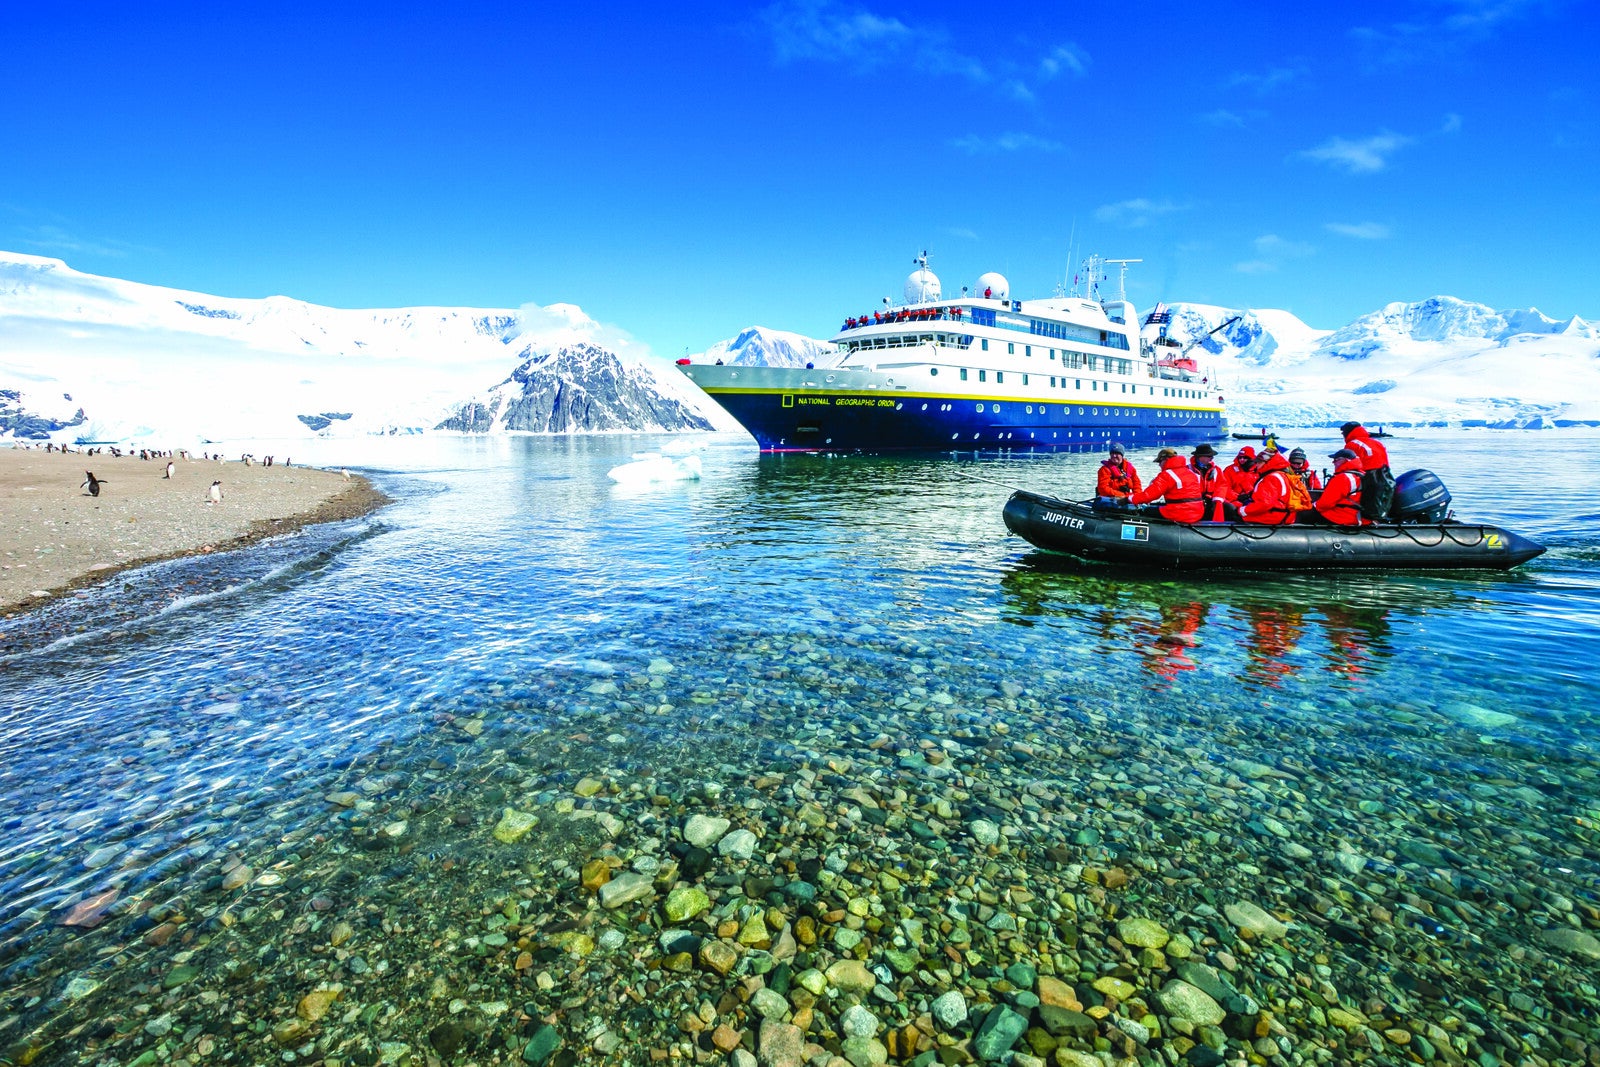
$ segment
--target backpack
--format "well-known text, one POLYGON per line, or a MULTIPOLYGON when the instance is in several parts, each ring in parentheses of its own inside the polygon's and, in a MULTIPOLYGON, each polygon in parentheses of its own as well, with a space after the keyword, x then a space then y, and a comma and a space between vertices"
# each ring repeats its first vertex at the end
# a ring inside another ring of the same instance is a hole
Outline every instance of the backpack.
POLYGON ((1284 471, 1288 491, 1285 498, 1285 505, 1293 511, 1303 511, 1311 509, 1313 505, 1310 493, 1303 478, 1291 470, 1284 471))
POLYGON ((1386 465, 1375 469, 1366 471, 1361 475, 1360 498, 1360 513, 1362 517, 1375 521, 1387 520, 1392 505, 1395 486, 1395 479, 1389 467, 1386 465))

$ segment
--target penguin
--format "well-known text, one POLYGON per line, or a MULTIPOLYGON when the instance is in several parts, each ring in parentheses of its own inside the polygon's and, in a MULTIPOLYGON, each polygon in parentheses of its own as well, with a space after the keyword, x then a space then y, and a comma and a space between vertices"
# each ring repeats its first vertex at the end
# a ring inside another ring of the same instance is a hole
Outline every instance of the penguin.
POLYGON ((345 480, 351 480, 351 475, 347 468, 342 468, 342 475, 345 480))
POLYGON ((98 497, 103 482, 95 477, 92 472, 86 471, 86 478, 80 487, 88 490, 90 496, 94 497, 98 497))
POLYGON ((223 500, 223 496, 220 480, 214 480, 211 485, 209 491, 209 503, 213 504, 219 503, 223 500))
POLYGON ((166 465, 164 477, 166 479, 172 479, 175 471, 175 465, 170 459, 166 465))

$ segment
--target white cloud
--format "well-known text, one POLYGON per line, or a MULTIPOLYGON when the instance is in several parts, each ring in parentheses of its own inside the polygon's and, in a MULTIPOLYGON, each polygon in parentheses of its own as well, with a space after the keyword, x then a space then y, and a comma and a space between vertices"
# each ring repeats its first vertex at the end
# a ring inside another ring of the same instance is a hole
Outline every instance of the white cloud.
POLYGON ((1389 227, 1375 222, 1363 222, 1355 224, 1335 223, 1325 223, 1324 228, 1330 232, 1344 236, 1365 240, 1379 240, 1386 239, 1391 235, 1389 227))
POLYGON ((81 237, 55 225, 46 224, 20 228, 23 243, 34 249, 63 254, 80 253, 87 255, 111 257, 124 257, 132 251, 150 252, 155 250, 114 240, 104 241, 81 237))
POLYGON ((1021 132, 1010 132, 991 138, 984 138, 977 135, 971 135, 951 140, 950 146, 974 155, 998 152, 1033 151, 1050 152, 1061 152, 1067 149, 1062 143, 1021 132))
POLYGON ((1456 113, 1448 113, 1445 118, 1440 130, 1441 133, 1448 134, 1459 132, 1462 126, 1462 117, 1456 113))
POLYGON ((1132 228, 1144 227, 1155 219, 1171 213, 1187 210, 1188 205, 1179 204, 1167 199, 1157 201, 1146 198, 1136 198, 1111 204, 1103 205, 1095 209, 1094 216, 1097 221, 1132 228))
POLYGON ((1087 53, 1075 43, 1058 44, 1036 62, 1020 60, 1007 53, 975 55, 970 49, 973 41, 988 42, 998 49, 1001 37, 956 33, 936 22, 907 22, 835 0, 777 0, 755 16, 764 36, 771 40, 778 63, 801 61, 834 63, 860 71, 909 68, 921 74, 963 77, 972 83, 992 86, 1007 97, 1025 104, 1034 103, 1038 86, 1065 74, 1084 75, 1090 62, 1087 53))
POLYGON ((518 308, 519 339, 542 349, 554 349, 566 345, 585 343, 594 344, 626 357, 647 358, 652 354, 648 345, 638 341, 623 328, 595 320, 574 304, 558 303, 543 306, 529 301, 518 308))
POLYGON ((979 240, 979 235, 974 230, 964 227, 947 227, 945 232, 951 236, 966 240, 979 240))
POLYGON ((1287 67, 1274 67, 1262 73, 1253 73, 1245 72, 1235 73, 1229 80, 1229 86, 1249 89, 1259 96, 1268 95, 1305 77, 1308 69, 1303 65, 1298 64, 1287 67))
POLYGON ((1243 128, 1246 124, 1245 119, 1235 112, 1225 109, 1216 109, 1201 116, 1201 121, 1213 126, 1243 128))
POLYGON ((1285 260, 1310 256, 1316 252, 1315 247, 1307 243, 1288 240, 1276 234, 1264 234, 1254 239, 1252 244, 1256 253, 1256 258, 1236 263, 1234 267, 1235 271, 1248 274, 1268 273, 1277 271, 1285 260))
POLYGON ((1065 72, 1080 76, 1087 74, 1088 56, 1075 42, 1056 47, 1040 61, 1040 77, 1045 80, 1052 79, 1065 72))
POLYGON ((1336 137, 1315 148, 1302 151, 1300 156, 1342 168, 1351 174, 1374 173, 1383 170, 1388 164, 1388 156, 1413 142, 1413 138, 1389 132, 1385 132, 1357 141, 1336 137))

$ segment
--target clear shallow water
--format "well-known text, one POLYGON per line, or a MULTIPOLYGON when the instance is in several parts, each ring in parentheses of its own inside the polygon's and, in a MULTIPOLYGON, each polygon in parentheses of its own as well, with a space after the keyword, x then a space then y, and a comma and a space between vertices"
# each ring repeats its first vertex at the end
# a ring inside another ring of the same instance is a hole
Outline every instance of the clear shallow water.
MULTIPOLYGON (((1194 579, 1090 568, 1032 551, 999 522, 1008 486, 1085 495, 1098 455, 902 458, 758 457, 747 443, 714 441, 700 483, 619 488, 605 473, 651 442, 629 439, 393 442, 377 480, 400 501, 373 520, 331 527, 230 558, 173 563, 139 573, 117 597, 92 593, 0 631, 0 989, 0 1047, 29 1041, 66 1063, 90 1045, 122 1053, 198 1040, 132 1029, 97 1034, 86 1017, 113 1017, 151 999, 129 975, 171 963, 168 943, 118 954, 176 916, 179 954, 256 950, 218 883, 239 861, 280 877, 249 889, 269 916, 274 893, 329 901, 344 915, 363 858, 405 856, 384 874, 389 896, 421 890, 445 862, 471 866, 496 848, 483 829, 508 802, 552 809, 587 774, 618 785, 579 805, 623 820, 612 843, 577 832, 550 837, 535 892, 590 855, 669 857, 677 812, 748 804, 775 844, 791 811, 765 809, 751 782, 811 769, 886 789, 928 743, 979 753, 998 736, 1034 739, 1037 776, 975 760, 956 804, 949 833, 993 798, 1043 782, 1054 803, 1015 830, 1045 846, 1093 818, 1099 796, 1110 826, 1068 863, 1109 864, 1138 851, 1105 843, 1152 803, 1175 823, 1153 841, 1171 870, 1226 868, 1221 885, 1262 902, 1320 884, 1326 870, 1274 871, 1279 838, 1321 856, 1366 856, 1365 877, 1391 877, 1414 851, 1459 880, 1515 879, 1545 911, 1506 905, 1510 934, 1472 930, 1485 962, 1562 924, 1593 932, 1600 893, 1600 737, 1593 664, 1600 661, 1600 547, 1592 434, 1433 433, 1390 441, 1397 469, 1428 465, 1452 487, 1461 516, 1495 521, 1550 546, 1548 554, 1511 574, 1368 577, 1247 575, 1194 579), (1241 806, 1231 847, 1204 792, 1216 769, 1233 767, 1250 789, 1292 780, 1291 794, 1241 806), (62 925, 75 906, 106 900, 94 925, 62 925), (1295 836, 1243 819, 1270 808, 1295 836), (94 992, 63 996, 77 978, 94 992)), ((420 1052, 444 1008, 403 1013, 387 1033, 327 1030, 315 1056, 387 1037, 420 1052)), ((848 820, 833 848, 862 851, 880 824, 848 820)), ((1593 992, 1573 1006, 1539 1004, 1545 1018, 1594 1018, 1593 992)), ((1354 962, 1347 981, 1379 990, 1387 964, 1354 962)), ((1018 853, 1016 877, 1056 877, 1018 853)), ((440 907, 483 905, 467 887, 440 907)), ((805 777, 793 805, 827 788, 805 777)), ((1191 898, 1161 904, 1174 926, 1191 898)), ((1306 436, 1308 452, 1328 453, 1337 441, 1306 436)))

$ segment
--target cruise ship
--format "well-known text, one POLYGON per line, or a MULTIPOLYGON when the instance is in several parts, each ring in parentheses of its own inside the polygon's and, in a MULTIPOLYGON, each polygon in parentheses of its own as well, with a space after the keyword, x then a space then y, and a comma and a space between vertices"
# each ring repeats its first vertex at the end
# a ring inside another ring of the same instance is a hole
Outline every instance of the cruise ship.
POLYGON ((1102 448, 1113 439, 1130 447, 1199 442, 1228 435, 1223 397, 1188 355, 1188 350, 1165 336, 1165 326, 1147 340, 1122 284, 1115 298, 1100 298, 1101 271, 1139 261, 1089 259, 1085 295, 1066 293, 1045 299, 1013 300, 1005 277, 987 272, 957 297, 946 297, 924 254, 904 284, 904 301, 848 318, 832 341, 840 353, 833 366, 773 367, 677 362, 680 369, 754 436, 763 452, 1102 448))

